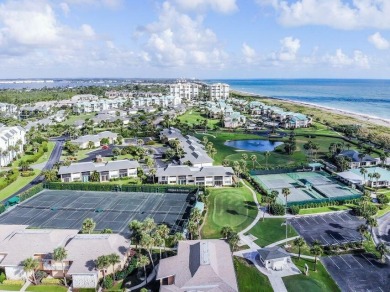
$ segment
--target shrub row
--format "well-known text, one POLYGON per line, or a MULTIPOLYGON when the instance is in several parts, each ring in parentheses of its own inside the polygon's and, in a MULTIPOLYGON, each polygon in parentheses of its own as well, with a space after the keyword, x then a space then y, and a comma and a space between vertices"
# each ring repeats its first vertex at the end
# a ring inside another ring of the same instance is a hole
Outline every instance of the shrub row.
POLYGON ((48 151, 48 148, 47 143, 48 142, 44 141, 41 146, 35 154, 30 157, 26 160, 27 163, 32 164, 36 162, 40 158, 44 155, 44 153, 48 151))
POLYGON ((3 284, 6 285, 16 285, 14 286, 18 285, 23 286, 25 282, 22 280, 7 280, 7 279, 3 281, 3 284))
POLYGON ((41 280, 41 284, 46 285, 60 285, 62 284, 62 280, 61 279, 51 278, 44 278, 41 280))
POLYGON ((330 206, 335 206, 347 204, 353 204, 359 201, 361 199, 353 199, 351 200, 342 200, 338 201, 336 200, 328 200, 321 202, 315 202, 299 205, 301 204, 298 204, 294 205, 293 202, 290 206, 290 211, 292 207, 297 207, 300 209, 316 208, 330 206))
POLYGON ((43 188, 42 184, 39 184, 22 193, 18 195, 20 200, 20 202, 24 201, 38 193, 43 190, 43 188))
POLYGON ((12 169, 8 171, 7 171, 5 179, 1 180, 0 183, 0 190, 4 189, 6 187, 12 183, 16 181, 19 175, 19 171, 16 169, 12 169))

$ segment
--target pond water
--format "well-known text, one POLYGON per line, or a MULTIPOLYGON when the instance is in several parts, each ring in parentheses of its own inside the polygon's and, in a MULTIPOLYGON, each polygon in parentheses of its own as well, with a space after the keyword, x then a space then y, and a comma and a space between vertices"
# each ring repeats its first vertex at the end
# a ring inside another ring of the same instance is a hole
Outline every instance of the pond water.
POLYGON ((225 141, 224 145, 243 150, 261 152, 272 151, 278 146, 284 143, 279 141, 262 140, 258 139, 255 139, 251 140, 237 140, 225 141))

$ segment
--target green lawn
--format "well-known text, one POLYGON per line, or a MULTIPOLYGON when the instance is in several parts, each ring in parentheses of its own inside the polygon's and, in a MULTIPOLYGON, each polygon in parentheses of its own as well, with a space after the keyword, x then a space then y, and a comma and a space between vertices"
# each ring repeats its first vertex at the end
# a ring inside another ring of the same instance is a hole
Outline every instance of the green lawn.
MULTIPOLYGON (((258 238, 255 241, 255 243, 262 247, 266 246, 275 242, 285 239, 285 231, 286 226, 281 224, 285 221, 283 218, 265 218, 264 221, 260 220, 248 233, 253 235, 258 238)), ((288 237, 293 237, 298 235, 294 228, 290 225, 288 225, 288 237)))
MULTIPOLYGON (((48 141, 48 151, 41 156, 34 164, 39 164, 44 162, 48 160, 54 148, 55 144, 55 142, 48 141)), ((32 157, 33 155, 26 154, 22 154, 24 155, 19 159, 15 161, 12 163, 12 167, 19 167, 20 160, 21 161, 25 161, 32 157)), ((32 151, 30 146, 30 149, 29 147, 28 151, 32 151)))
POLYGON ((253 221, 257 214, 257 209, 255 204, 253 201, 253 197, 250 191, 244 187, 238 188, 222 188, 210 189, 210 193, 208 202, 208 211, 205 223, 202 229, 202 238, 221 238, 220 231, 223 226, 231 226, 236 232, 240 231, 250 224, 253 221))
POLYGON ((22 287, 23 286, 17 285, 10 285, 0 284, 0 291, 20 291, 22 287))
POLYGON ((252 263, 252 265, 248 264, 244 259, 236 257, 233 258, 235 268, 239 291, 242 292, 272 292, 273 290, 271 285, 267 276, 258 271, 256 267, 252 263))
POLYGON ((68 288, 63 286, 55 285, 41 285, 33 286, 35 285, 31 285, 25 290, 27 291, 46 292, 50 291, 51 292, 64 292, 68 290, 68 288))
POLYGON ((338 206, 328 206, 315 208, 301 209, 300 210, 299 214, 302 215, 309 214, 313 214, 326 212, 339 211, 351 209, 352 205, 340 205, 338 206))
MULTIPOLYGON (((87 157, 88 157, 88 153, 96 150, 100 148, 95 148, 93 149, 84 149, 78 150, 75 156, 73 156, 77 158, 77 160, 83 159, 87 157)), ((65 150, 63 150, 60 160, 66 161, 67 157, 71 157, 67 154, 69 153, 65 150)))
POLYGON ((0 200, 1 200, 9 196, 10 196, 20 189, 25 186, 29 183, 37 176, 38 176, 41 171, 39 170, 34 170, 35 175, 28 177, 23 177, 19 176, 17 180, 5 188, 1 190, 0 195, 0 200))
POLYGON ((216 125, 220 125, 220 120, 218 119, 214 119, 208 118, 204 115, 202 115, 199 111, 193 110, 191 109, 181 116, 180 115, 179 119, 182 123, 186 122, 190 125, 198 124, 202 121, 207 119, 208 121, 208 127, 216 125))
POLYGON ((288 292, 300 292, 304 291, 311 292, 324 292, 333 291, 331 292, 341 291, 337 285, 328 273, 319 260, 317 263, 317 271, 314 271, 314 260, 308 260, 302 259, 292 258, 293 261, 298 268, 302 271, 304 271, 305 262, 309 267, 309 273, 308 277, 303 274, 285 277, 284 276, 283 281, 286 287, 288 292))
POLYGON ((74 125, 74 122, 78 120, 84 120, 88 118, 92 118, 96 115, 93 113, 88 113, 90 114, 71 115, 69 115, 68 119, 61 124, 68 125, 74 125))

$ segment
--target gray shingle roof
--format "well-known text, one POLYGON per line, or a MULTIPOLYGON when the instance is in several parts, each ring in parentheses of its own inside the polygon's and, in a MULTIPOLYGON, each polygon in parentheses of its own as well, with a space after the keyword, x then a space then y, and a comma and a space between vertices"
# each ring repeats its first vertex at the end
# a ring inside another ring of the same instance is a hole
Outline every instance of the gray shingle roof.
POLYGON ((258 252, 264 261, 265 260, 269 260, 283 258, 291 256, 283 249, 278 246, 272 246, 274 247, 263 248, 258 250, 258 252))
POLYGON ((73 173, 86 172, 90 171, 91 172, 95 171, 99 172, 116 170, 123 169, 131 169, 138 168, 140 164, 136 161, 124 160, 118 160, 116 161, 112 161, 101 163, 85 162, 77 163, 73 163, 68 166, 61 166, 58 173, 59 175, 73 173))

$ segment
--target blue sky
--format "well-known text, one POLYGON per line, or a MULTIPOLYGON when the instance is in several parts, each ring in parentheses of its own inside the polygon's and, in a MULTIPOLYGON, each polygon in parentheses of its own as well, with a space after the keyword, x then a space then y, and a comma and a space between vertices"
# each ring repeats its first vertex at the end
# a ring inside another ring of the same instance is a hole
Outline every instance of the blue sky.
POLYGON ((390 78, 390 0, 160 0, 0 0, 0 78, 108 77, 215 78, 390 78))

